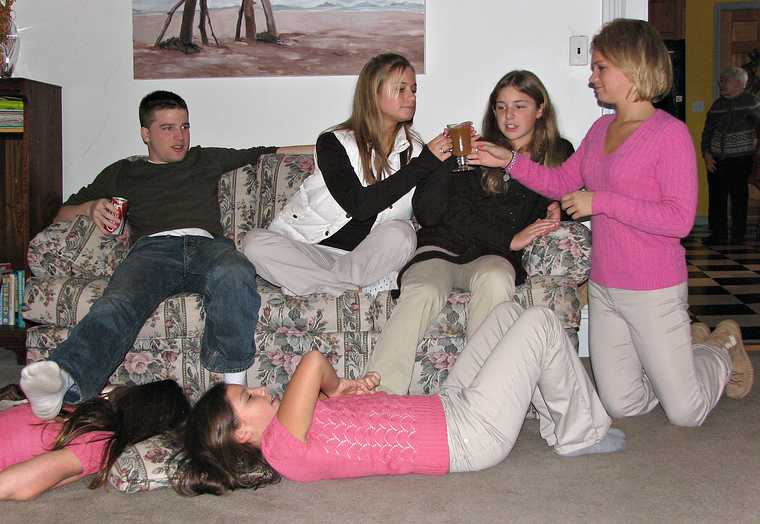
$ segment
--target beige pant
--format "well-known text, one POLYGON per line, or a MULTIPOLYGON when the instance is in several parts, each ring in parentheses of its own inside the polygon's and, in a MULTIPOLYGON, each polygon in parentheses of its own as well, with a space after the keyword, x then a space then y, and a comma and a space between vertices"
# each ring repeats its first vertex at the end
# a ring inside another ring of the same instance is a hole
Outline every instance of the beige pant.
POLYGON ((416 246, 416 234, 411 223, 400 220, 392 220, 378 225, 370 233, 354 250, 349 252, 329 247, 295 241, 278 233, 263 229, 256 229, 249 232, 244 241, 244 254, 254 265, 258 275, 275 285, 282 287, 286 293, 302 296, 314 293, 325 293, 337 296, 350 289, 354 289, 373 284, 388 274, 399 271, 411 257, 416 246))
POLYGON ((497 304, 513 300, 515 289, 515 270, 505 258, 489 254, 466 264, 459 265, 440 259, 432 259, 414 264, 403 275, 401 285, 401 295, 388 321, 368 362, 368 370, 378 371, 382 378, 380 389, 395 394, 407 394, 412 378, 417 346, 444 305, 450 291, 454 288, 470 289, 471 299, 467 308, 467 339, 474 333, 497 304))
POLYGON ((556 315, 548 308, 536 307, 524 311, 518 303, 508 302, 498 305, 469 341, 442 385, 440 393, 446 416, 450 454, 450 471, 472 471, 484 469, 499 463, 510 453, 522 426, 528 406, 532 402, 539 415, 541 437, 560 454, 570 453, 596 444, 606 435, 611 422, 586 372, 556 315))
POLYGON ((590 281, 589 293, 590 356, 600 397, 610 415, 616 418, 647 413, 660 403, 670 422, 680 426, 700 426, 720 398, 731 371, 730 358, 727 351, 702 344, 692 345, 686 283, 664 289, 643 291, 607 288, 590 281))

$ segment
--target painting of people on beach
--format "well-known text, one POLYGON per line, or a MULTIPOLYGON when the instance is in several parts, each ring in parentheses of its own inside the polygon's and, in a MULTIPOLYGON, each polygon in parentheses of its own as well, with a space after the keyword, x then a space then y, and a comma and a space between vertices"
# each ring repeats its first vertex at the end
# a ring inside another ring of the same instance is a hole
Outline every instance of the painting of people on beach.
POLYGON ((393 51, 406 56, 420 73, 424 72, 425 0, 133 0, 133 54, 135 79, 273 76, 356 75, 367 60, 378 53, 393 51))

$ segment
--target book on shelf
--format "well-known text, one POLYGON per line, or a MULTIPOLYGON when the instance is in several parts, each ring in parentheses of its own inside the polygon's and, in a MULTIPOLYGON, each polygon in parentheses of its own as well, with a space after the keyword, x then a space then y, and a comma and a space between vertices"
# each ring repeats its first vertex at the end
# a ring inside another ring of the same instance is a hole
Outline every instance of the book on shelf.
POLYGON ((19 132, 23 131, 23 123, 24 111, 23 100, 19 98, 4 97, 0 97, 0 132, 19 132))
POLYGON ((0 325, 10 326, 25 327, 25 322, 23 318, 24 292, 25 290, 25 270, 13 270, 10 264, 2 263, 0 266, 0 325))
POLYGON ((16 323, 11 321, 16 319, 13 314, 14 308, 15 290, 11 289, 12 277, 12 273, 5 273, 2 277, 2 289, 0 293, 0 324, 8 326, 12 326, 16 323))

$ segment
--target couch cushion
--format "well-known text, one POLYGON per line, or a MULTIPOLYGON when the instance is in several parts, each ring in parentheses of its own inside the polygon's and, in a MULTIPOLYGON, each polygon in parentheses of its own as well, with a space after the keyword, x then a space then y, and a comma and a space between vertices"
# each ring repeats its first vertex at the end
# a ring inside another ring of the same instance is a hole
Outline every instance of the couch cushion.
POLYGON ((246 166, 229 172, 222 176, 219 187, 219 197, 222 226, 225 236, 234 240, 239 250, 246 233, 255 228, 267 228, 274 216, 284 205, 305 179, 314 171, 314 158, 310 155, 264 155, 256 166, 246 166))
POLYGON ((566 220, 559 229, 531 243, 523 252, 522 263, 528 275, 537 276, 563 276, 575 285, 579 285, 587 280, 591 264, 591 230, 581 223, 566 220))
MULTIPOLYGON (((157 435, 137 444, 128 446, 123 453, 119 456, 109 472, 108 479, 109 484, 119 491, 130 493, 152 490, 171 486, 169 479, 176 473, 176 456, 177 447, 170 437, 166 435, 157 435)), ((259 466, 250 475, 269 478, 272 474, 270 470, 259 466)))
MULTIPOLYGON (((358 292, 347 292, 337 297, 321 294, 299 297, 284 296, 279 289, 259 278, 258 289, 262 300, 257 328, 257 337, 268 338, 287 335, 294 336, 315 335, 330 333, 381 331, 390 316, 394 303, 386 291, 373 298, 358 292)), ((108 282, 103 278, 34 277, 27 282, 24 318, 34 322, 72 328, 88 313, 93 303, 101 297, 108 282)), ((139 337, 198 337, 202 335, 204 314, 201 297, 196 294, 186 293, 174 296, 162 302, 140 331, 139 337)), ((577 290, 564 277, 533 277, 516 290, 515 299, 526 307, 543 304, 555 311, 565 327, 578 327, 580 318, 577 290)), ((431 326, 428 336, 447 336, 464 334, 466 321, 465 312, 470 293, 454 289, 449 295, 444 309, 431 326)))
MULTIPOLYGON (((108 281, 102 278, 35 277, 27 281, 25 292, 25 300, 24 317, 31 321, 43 324, 49 324, 65 327, 73 327, 89 312, 94 302, 102 296, 108 281)), ((142 328, 138 336, 143 337, 186 337, 201 336, 203 329, 202 299, 198 294, 185 293, 173 296, 161 303, 142 328)))
POLYGON ((115 237, 102 235, 94 224, 86 216, 77 216, 74 220, 67 222, 57 222, 50 225, 32 239, 27 252, 27 259, 32 273, 38 276, 49 275, 75 277, 79 276, 92 277, 111 275, 118 264, 125 258, 129 248, 127 244, 118 242, 115 237))
POLYGON ((176 469, 175 463, 172 459, 176 452, 176 447, 167 435, 157 435, 137 444, 127 446, 120 456, 116 460, 108 474, 108 481, 111 486, 119 491, 130 493, 153 490, 170 486, 169 477, 175 473, 176 469))

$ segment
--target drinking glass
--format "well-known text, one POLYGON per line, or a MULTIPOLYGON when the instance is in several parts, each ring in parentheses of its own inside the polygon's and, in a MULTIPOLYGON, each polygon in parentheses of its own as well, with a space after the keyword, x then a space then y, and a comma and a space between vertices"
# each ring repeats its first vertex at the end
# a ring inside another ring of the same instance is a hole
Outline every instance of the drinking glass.
POLYGON ((456 124, 451 124, 447 125, 449 136, 452 141, 452 155, 456 157, 457 163, 457 167, 451 171, 456 172, 462 172, 474 170, 467 163, 466 156, 471 153, 472 122, 469 121, 456 124))

